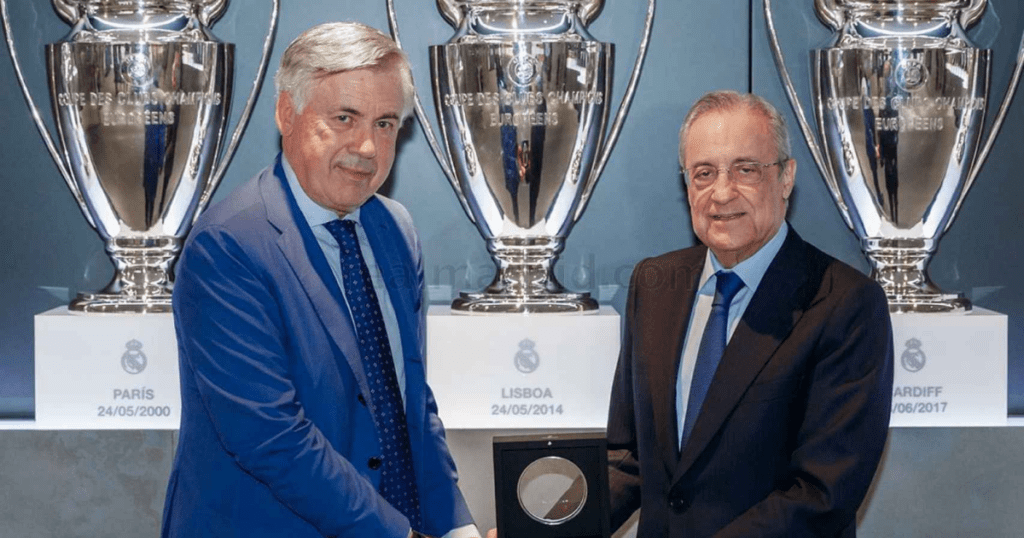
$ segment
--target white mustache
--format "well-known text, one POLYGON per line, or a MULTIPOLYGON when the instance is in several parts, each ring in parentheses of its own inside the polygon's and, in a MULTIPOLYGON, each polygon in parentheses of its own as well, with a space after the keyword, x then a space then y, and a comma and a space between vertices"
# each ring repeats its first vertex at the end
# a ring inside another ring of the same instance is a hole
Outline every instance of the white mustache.
POLYGON ((337 159, 334 164, 337 166, 358 172, 370 174, 374 173, 376 168, 372 160, 363 158, 361 156, 354 154, 346 154, 337 159))

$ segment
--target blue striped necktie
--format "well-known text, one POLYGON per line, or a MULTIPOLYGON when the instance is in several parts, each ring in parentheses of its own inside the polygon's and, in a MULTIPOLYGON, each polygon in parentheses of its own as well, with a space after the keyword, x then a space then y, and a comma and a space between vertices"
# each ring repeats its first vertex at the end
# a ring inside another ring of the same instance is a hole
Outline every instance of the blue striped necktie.
POLYGON ((744 283, 735 273, 720 271, 716 275, 716 293, 714 297, 710 314, 701 339, 689 392, 680 450, 685 447, 697 417, 700 411, 719 363, 726 347, 729 306, 737 292, 744 287, 744 283))
POLYGON ((369 401, 376 425, 382 453, 380 495, 408 518, 413 529, 423 529, 407 424, 390 345, 378 299, 371 282, 370 275, 358 243, 354 220, 335 220, 324 225, 338 242, 341 253, 341 271, 346 296, 359 342, 359 347, 370 392, 369 401))

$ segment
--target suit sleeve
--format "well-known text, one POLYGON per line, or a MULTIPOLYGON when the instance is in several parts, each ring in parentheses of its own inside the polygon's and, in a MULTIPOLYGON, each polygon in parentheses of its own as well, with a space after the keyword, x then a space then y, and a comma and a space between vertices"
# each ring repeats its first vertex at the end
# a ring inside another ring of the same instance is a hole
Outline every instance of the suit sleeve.
POLYGON ((184 384, 195 387, 199 403, 211 421, 219 442, 241 468, 267 486, 276 498, 327 536, 406 538, 410 527, 406 518, 378 495, 372 485, 330 445, 316 426, 306 418, 291 378, 282 313, 275 295, 273 280, 229 232, 207 228, 197 232, 183 254, 174 293, 174 313, 178 336, 183 378, 190 377, 184 384))
POLYGON ((809 374, 811 378, 805 412, 799 423, 788 475, 771 494, 714 535, 718 538, 741 537, 836 537, 855 522, 856 512, 868 489, 882 454, 888 430, 893 374, 892 328, 886 299, 880 287, 871 282, 861 286, 851 286, 846 294, 832 303, 835 307, 825 324, 809 374))
POLYGON ((611 508, 610 521, 612 529, 619 529, 640 506, 640 471, 637 456, 637 446, 633 390, 632 323, 635 318, 637 274, 641 273, 642 262, 634 271, 631 279, 627 301, 625 320, 618 361, 612 387, 607 432, 609 471, 610 503, 611 508))

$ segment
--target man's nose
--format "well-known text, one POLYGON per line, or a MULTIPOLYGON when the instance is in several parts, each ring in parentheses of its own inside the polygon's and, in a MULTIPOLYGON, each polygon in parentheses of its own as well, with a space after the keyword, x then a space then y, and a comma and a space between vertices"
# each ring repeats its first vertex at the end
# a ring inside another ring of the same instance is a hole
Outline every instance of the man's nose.
POLYGON ((715 181, 710 186, 712 200, 719 203, 731 200, 736 195, 735 183, 729 175, 728 168, 717 169, 715 181))
POLYGON ((376 145, 374 137, 373 125, 357 129, 353 136, 352 146, 357 154, 364 158, 373 158, 376 154, 376 145))

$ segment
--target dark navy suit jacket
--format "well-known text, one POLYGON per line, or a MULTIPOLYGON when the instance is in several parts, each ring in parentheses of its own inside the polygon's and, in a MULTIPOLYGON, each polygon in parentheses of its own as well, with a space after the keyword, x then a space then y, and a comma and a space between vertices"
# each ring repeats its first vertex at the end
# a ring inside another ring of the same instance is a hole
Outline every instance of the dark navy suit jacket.
MULTIPOLYGON (((366 381, 353 328, 336 279, 288 187, 279 161, 204 214, 189 236, 178 266, 173 302, 181 374, 182 416, 179 443, 168 487, 163 526, 164 537, 407 537, 409 521, 378 495, 380 449, 366 381)), ((473 521, 457 485, 457 477, 431 391, 426 385, 423 365, 425 312, 421 252, 409 214, 397 203, 376 195, 362 206, 360 218, 391 297, 400 327, 406 377, 406 412, 424 524, 422 531, 437 536, 473 521)))
POLYGON ((679 451, 675 399, 681 350, 707 249, 700 246, 641 261, 634 272, 627 304, 626 327, 612 393, 608 430, 613 516, 615 526, 641 506, 638 536, 646 538, 854 537, 855 516, 873 478, 887 435, 892 385, 893 354, 891 324, 885 295, 877 283, 805 242, 791 229, 782 247, 770 265, 730 339, 685 449, 679 451))

